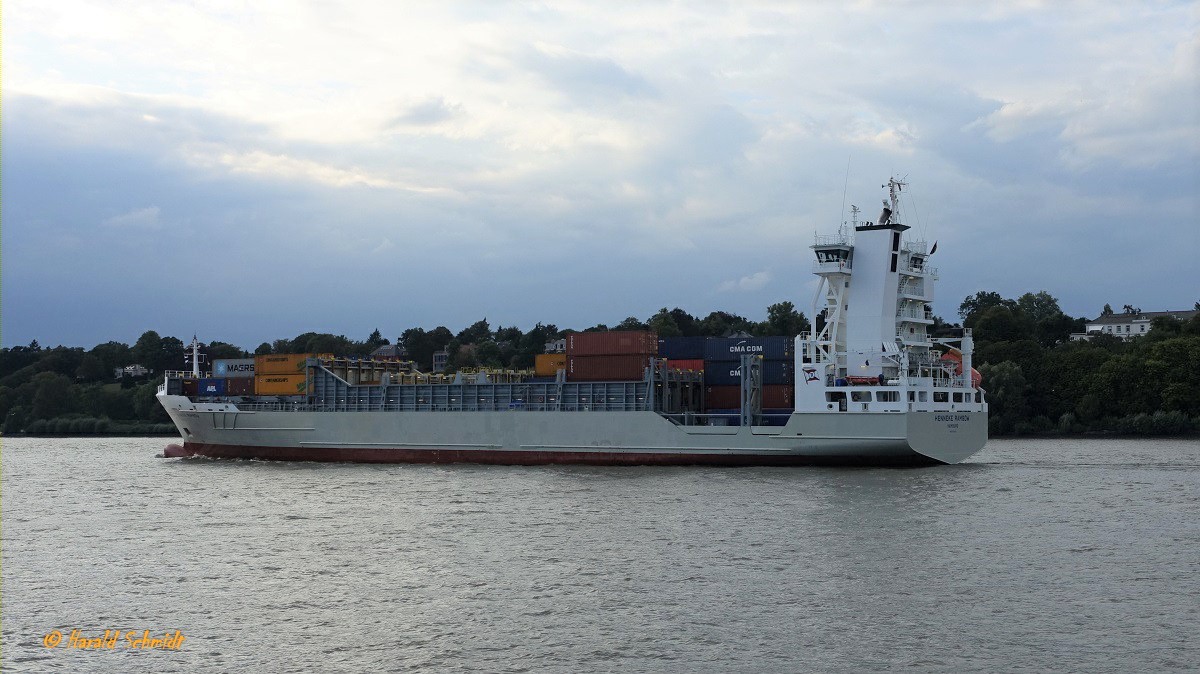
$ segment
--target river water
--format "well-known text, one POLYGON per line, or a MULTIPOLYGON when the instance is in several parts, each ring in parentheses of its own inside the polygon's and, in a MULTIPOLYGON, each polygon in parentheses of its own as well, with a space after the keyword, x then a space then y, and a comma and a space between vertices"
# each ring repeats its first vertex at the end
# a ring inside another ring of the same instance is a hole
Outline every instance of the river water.
POLYGON ((1193 440, 994 440, 968 464, 915 469, 406 466, 277 463, 156 458, 167 439, 15 439, 2 440, 2 651, 3 671, 287 672, 318 671, 704 672, 1019 671, 1114 672, 1200 670, 1200 442, 1193 440), (81 638, 121 635, 106 648, 71 648, 71 631, 81 638), (182 635, 175 648, 143 648, 146 629, 155 637, 182 635))

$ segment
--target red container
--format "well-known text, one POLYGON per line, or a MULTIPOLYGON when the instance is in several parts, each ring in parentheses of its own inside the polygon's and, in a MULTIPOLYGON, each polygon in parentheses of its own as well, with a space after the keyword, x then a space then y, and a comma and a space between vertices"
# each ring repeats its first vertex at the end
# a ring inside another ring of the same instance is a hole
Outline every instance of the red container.
POLYGON ((675 369, 695 371, 703 371, 705 366, 705 361, 702 359, 674 359, 666 361, 668 369, 675 369))
POLYGON ((254 378, 252 377, 243 377, 227 379, 226 388, 227 395, 236 396, 254 396, 254 378))
POLYGON ((741 405, 741 386, 710 386, 705 388, 705 409, 739 409, 741 405))
POLYGON ((600 356, 569 356, 567 360, 567 381, 635 381, 644 379, 644 368, 648 366, 649 355, 602 355, 600 356))
POLYGON ((566 352, 568 356, 634 355, 657 355, 658 341, 656 333, 644 331, 611 331, 609 332, 576 333, 566 336, 566 352))
POLYGON ((789 408, 794 409, 794 386, 788 385, 763 385, 762 402, 763 408, 768 409, 789 408))
MULTIPOLYGON (((705 388, 705 409, 739 409, 741 402, 741 386, 710 386, 705 388)), ((762 408, 767 409, 794 408, 794 387, 787 385, 767 385, 762 387, 762 408)))

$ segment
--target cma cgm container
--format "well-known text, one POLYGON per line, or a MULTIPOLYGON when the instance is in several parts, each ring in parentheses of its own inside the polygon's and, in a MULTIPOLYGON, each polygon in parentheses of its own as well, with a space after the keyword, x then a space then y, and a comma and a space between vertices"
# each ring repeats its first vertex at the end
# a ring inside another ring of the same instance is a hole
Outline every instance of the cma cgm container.
POLYGON ((568 356, 567 377, 568 381, 624 381, 639 380, 643 378, 650 356, 636 354, 632 355, 568 356))
POLYGON ((576 333, 566 336, 566 354, 570 356, 634 355, 657 355, 658 341, 656 333, 644 331, 610 331, 608 332, 576 333))
POLYGON ((309 358, 332 359, 332 354, 323 354, 306 353, 302 354, 277 354, 259 355, 254 358, 255 375, 305 373, 306 362, 309 358))
MULTIPOLYGON (((705 384, 711 386, 741 385, 741 365, 739 361, 706 361, 704 371, 705 384)), ((761 363, 762 377, 762 384, 767 385, 790 384, 794 383, 791 361, 774 361, 766 360, 761 363)))
POLYGON ((663 358, 675 360, 698 359, 704 359, 706 337, 667 337, 658 339, 658 355, 663 358))
POLYGON ((793 356, 793 348, 794 340, 790 337, 749 337, 745 338, 709 338, 705 343, 704 360, 709 361, 738 361, 743 354, 760 355, 767 361, 778 360, 791 360, 793 356))
POLYGON ((535 357, 535 375, 541 377, 554 377, 559 369, 566 369, 567 365, 567 355, 560 353, 554 353, 552 354, 537 354, 535 357))
POLYGON ((198 387, 198 395, 203 396, 222 396, 226 395, 226 380, 222 378, 204 378, 199 380, 198 387))
POLYGON ((305 374, 258 374, 255 378, 255 394, 260 395, 307 395, 307 378, 305 374))
POLYGON ((213 362, 213 377, 236 378, 250 378, 254 376, 255 372, 255 359, 250 358, 244 359, 215 359, 213 362))

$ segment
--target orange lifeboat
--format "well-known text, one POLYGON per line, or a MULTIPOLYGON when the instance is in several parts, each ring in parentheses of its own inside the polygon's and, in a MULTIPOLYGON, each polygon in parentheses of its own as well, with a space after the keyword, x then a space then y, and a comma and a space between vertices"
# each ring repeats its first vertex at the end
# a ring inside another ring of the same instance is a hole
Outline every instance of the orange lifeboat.
MULTIPOLYGON (((952 347, 946 347, 950 350, 941 356, 941 360, 947 362, 954 363, 955 367, 954 371, 956 375, 962 375, 962 354, 960 350, 952 347)), ((976 368, 971 368, 971 383, 973 387, 979 388, 982 380, 982 376, 976 368)))

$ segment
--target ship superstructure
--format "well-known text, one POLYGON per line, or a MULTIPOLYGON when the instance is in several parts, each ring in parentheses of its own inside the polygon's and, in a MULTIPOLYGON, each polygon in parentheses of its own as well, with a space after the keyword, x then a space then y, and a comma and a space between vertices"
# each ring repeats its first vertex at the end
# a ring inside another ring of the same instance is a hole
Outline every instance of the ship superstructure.
MULTIPOLYGON (((569 336, 567 353, 553 377, 534 377, 532 372, 457 373, 451 377, 418 373, 409 364, 338 359, 329 354, 276 355, 223 366, 227 378, 168 372, 158 398, 179 429, 184 444, 169 446, 165 455, 294 460, 401 462, 777 465, 816 463, 956 463, 977 452, 987 440, 987 409, 977 372, 971 368, 972 341, 969 329, 958 340, 933 340, 927 331, 934 322, 929 308, 937 275, 924 242, 903 240, 908 227, 898 221, 900 194, 906 183, 892 179, 887 186, 889 198, 877 222, 858 222, 858 208, 834 237, 816 237, 814 272, 821 280, 813 308, 818 324, 780 349, 747 340, 722 341, 718 362, 700 361, 702 367, 720 367, 709 379, 734 386, 706 387, 704 373, 658 356, 654 335, 627 333, 569 336), (769 401, 794 400, 787 410, 763 406, 765 392, 769 401), (227 375, 249 367, 252 385, 227 375), (722 410, 704 399, 720 394, 722 410)), ((193 346, 194 369, 199 367, 199 349, 193 346)))

